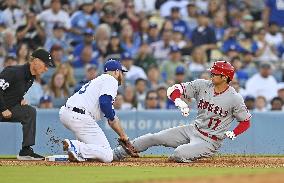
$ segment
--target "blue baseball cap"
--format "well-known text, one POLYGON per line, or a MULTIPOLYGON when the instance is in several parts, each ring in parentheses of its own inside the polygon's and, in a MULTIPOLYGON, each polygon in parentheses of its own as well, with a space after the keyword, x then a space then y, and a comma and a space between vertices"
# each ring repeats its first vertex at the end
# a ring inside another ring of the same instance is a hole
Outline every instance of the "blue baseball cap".
POLYGON ((94 30, 90 28, 87 28, 84 32, 85 35, 94 35, 94 30))
POLYGON ((182 66, 178 66, 176 69, 175 74, 185 74, 185 68, 182 66))
POLYGON ((122 52, 121 59, 124 60, 132 60, 133 59, 132 55, 128 52, 124 52, 123 54, 122 52))
POLYGON ((111 71, 121 70, 123 72, 128 72, 126 69, 122 68, 122 67, 121 63, 117 60, 113 59, 109 59, 104 65, 104 72, 111 71))

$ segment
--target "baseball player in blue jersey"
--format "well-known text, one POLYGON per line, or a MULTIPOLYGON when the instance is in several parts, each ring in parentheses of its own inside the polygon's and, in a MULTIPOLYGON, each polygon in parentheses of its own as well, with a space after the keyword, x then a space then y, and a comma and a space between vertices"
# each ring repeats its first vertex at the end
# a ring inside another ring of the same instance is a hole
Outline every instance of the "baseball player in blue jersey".
MULTIPOLYGON (((200 79, 189 82, 174 85, 168 88, 167 93, 168 96, 181 111, 183 116, 189 116, 189 106, 180 98, 182 97, 185 99, 195 98, 197 102, 198 112, 196 119, 191 124, 168 129, 152 134, 146 134, 135 139, 131 142, 136 152, 141 152, 147 150, 149 147, 162 145, 167 147, 171 147, 175 148, 174 153, 169 157, 171 161, 180 162, 190 162, 203 157, 210 157, 214 155, 221 146, 223 140, 227 138, 234 140, 236 136, 244 132, 249 128, 251 115, 248 111, 240 94, 235 91, 233 87, 229 86, 229 82, 233 79, 234 73, 234 69, 229 62, 223 61, 217 61, 210 70, 211 74, 211 81, 200 79), (235 118, 239 122, 237 126, 233 131, 229 131, 229 127, 235 118)), ((119 160, 128 156, 128 153, 120 146, 114 149, 114 160, 119 160)))
POLYGON ((103 162, 111 162, 113 158, 112 150, 108 141, 104 133, 97 123, 103 116, 106 117, 111 128, 118 134, 120 139, 124 141, 128 141, 128 138, 121 126, 118 118, 115 114, 112 104, 117 94, 117 90, 123 79, 123 72, 128 72, 123 69, 119 61, 111 59, 105 63, 104 68, 105 73, 101 75, 82 86, 82 88, 67 100, 66 104, 62 106, 59 112, 60 119, 64 126, 70 130, 75 134, 77 140, 73 140, 65 139, 63 142, 63 147, 64 151, 68 151, 69 161, 79 162, 84 161, 87 159, 94 159, 103 162))

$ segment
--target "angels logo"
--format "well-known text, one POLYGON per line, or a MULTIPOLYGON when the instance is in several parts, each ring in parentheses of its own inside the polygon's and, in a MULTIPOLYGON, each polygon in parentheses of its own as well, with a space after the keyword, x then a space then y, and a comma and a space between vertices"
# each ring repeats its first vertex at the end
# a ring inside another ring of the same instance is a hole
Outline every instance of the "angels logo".
POLYGON ((205 109, 210 112, 215 112, 213 113, 218 114, 222 117, 226 117, 228 115, 228 111, 224 110, 223 108, 218 106, 214 104, 210 104, 209 102, 202 99, 200 99, 198 104, 198 108, 201 109, 205 109))

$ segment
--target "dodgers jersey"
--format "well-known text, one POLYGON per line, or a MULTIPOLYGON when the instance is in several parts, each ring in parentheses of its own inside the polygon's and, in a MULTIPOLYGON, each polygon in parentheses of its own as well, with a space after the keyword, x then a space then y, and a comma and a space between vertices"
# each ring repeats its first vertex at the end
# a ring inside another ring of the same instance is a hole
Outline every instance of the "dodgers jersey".
POLYGON ((99 103, 99 97, 102 95, 108 95, 112 96, 113 101, 114 100, 117 94, 118 86, 118 81, 112 76, 108 74, 103 74, 83 85, 81 89, 69 98, 68 99, 66 104, 67 106, 76 107, 84 110, 92 116, 96 121, 101 119, 103 117, 103 113, 101 111, 99 103))
POLYGON ((211 135, 217 136, 217 138, 221 139, 225 138, 224 134, 229 128, 234 119, 238 121, 244 121, 250 119, 251 115, 247 109, 245 105, 244 101, 241 95, 236 92, 234 88, 230 86, 227 90, 222 93, 215 95, 214 90, 214 86, 212 82, 207 80, 199 79, 191 82, 181 83, 183 90, 183 94, 184 98, 195 98, 197 102, 198 113, 194 123, 199 129, 211 135))

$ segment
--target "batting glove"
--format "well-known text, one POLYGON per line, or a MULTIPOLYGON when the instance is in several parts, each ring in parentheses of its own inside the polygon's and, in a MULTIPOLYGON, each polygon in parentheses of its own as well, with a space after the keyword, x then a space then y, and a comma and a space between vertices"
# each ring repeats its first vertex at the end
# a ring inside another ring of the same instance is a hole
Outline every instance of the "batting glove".
POLYGON ((236 137, 233 131, 226 131, 225 134, 227 137, 227 138, 231 138, 229 139, 234 140, 236 137))
POLYGON ((186 103, 182 100, 180 98, 176 98, 178 99, 175 99, 174 104, 175 102, 175 106, 177 106, 181 111, 183 116, 187 117, 189 114, 189 108, 187 104, 188 103, 186 103))

